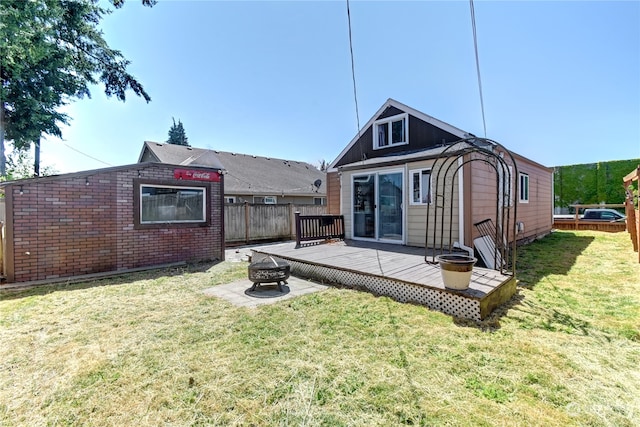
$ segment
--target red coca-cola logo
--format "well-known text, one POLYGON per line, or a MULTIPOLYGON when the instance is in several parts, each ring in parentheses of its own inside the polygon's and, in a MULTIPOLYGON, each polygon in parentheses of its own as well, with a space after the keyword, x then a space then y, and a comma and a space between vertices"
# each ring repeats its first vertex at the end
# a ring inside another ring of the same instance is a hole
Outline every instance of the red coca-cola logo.
POLYGON ((179 169, 174 169, 174 179, 181 179, 202 181, 219 182, 220 180, 220 174, 217 172, 211 172, 195 170, 179 169))

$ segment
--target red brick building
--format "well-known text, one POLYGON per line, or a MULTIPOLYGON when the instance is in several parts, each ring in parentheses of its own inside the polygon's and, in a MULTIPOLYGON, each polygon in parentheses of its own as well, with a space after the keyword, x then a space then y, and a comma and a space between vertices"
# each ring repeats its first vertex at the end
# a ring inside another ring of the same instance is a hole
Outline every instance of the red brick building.
POLYGON ((184 168, 172 165, 153 163, 138 164, 9 182, 4 184, 6 217, 3 244, 3 274, 7 283, 47 280, 104 272, 113 272, 183 261, 194 262, 224 259, 223 192, 223 169, 195 167, 184 168))

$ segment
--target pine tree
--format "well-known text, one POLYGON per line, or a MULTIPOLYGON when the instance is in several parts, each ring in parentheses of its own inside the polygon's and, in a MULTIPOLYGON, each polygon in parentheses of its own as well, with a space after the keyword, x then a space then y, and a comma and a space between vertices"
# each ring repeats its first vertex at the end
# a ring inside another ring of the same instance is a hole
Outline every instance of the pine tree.
POLYGON ((169 130, 168 135, 169 139, 166 142, 170 144, 186 146, 189 146, 188 142, 182 122, 179 119, 177 125, 174 118, 172 118, 173 124, 169 130))

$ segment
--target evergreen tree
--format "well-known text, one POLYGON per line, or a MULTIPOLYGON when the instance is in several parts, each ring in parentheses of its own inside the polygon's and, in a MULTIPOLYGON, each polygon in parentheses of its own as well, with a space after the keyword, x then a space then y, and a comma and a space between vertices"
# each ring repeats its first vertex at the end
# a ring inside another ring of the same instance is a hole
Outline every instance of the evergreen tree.
POLYGON ((174 118, 172 118, 173 124, 169 130, 167 143, 176 145, 189 146, 188 142, 182 122, 179 119, 177 125, 174 118))

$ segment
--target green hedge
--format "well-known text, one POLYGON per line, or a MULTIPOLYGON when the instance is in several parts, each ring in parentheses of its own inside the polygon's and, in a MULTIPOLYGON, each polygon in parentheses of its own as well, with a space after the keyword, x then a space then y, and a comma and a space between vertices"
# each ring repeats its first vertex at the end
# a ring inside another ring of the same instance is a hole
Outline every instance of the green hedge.
POLYGON ((622 180, 624 176, 635 170, 640 163, 640 158, 627 160, 613 161, 554 167, 554 181, 555 207, 567 207, 573 204, 588 204, 603 203, 612 204, 625 203, 625 194, 622 180))

